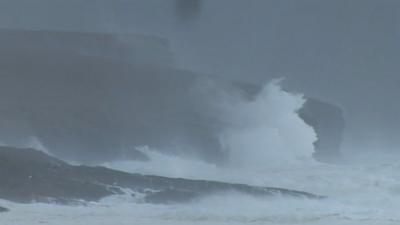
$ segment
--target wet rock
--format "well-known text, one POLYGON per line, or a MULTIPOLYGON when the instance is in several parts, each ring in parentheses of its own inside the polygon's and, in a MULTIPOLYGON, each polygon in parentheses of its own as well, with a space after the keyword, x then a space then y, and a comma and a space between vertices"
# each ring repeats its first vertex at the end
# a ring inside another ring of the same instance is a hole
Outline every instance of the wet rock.
POLYGON ((312 198, 321 198, 320 196, 309 193, 279 188, 263 187, 258 187, 241 184, 233 184, 221 182, 201 180, 194 180, 125 173, 103 167, 73 166, 39 151, 31 149, 20 149, 4 147, 0 147, 0 198, 12 201, 25 203, 34 202, 43 202, 61 204, 80 204, 90 201, 98 201, 106 196, 124 194, 123 189, 128 189, 139 193, 144 190, 152 190, 145 192, 144 200, 153 203, 186 202, 198 197, 228 191, 232 191, 255 196, 282 196, 312 198))
POLYGON ((318 100, 314 98, 308 98, 301 110, 299 110, 299 116, 309 125, 314 128, 317 135, 318 140, 314 144, 315 148, 315 152, 314 157, 319 160, 325 162, 338 162, 342 159, 342 155, 340 150, 343 139, 344 132, 345 126, 345 120, 343 114, 342 109, 332 104, 318 100))
POLYGON ((0 205, 0 213, 7 212, 10 210, 4 207, 1 207, 0 205))

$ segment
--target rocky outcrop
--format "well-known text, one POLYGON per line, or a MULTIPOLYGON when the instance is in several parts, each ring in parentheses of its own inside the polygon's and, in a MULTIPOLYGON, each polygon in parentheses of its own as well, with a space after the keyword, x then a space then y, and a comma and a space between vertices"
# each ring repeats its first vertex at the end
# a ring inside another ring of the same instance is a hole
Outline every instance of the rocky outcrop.
MULTIPOLYGON (((51 52, 56 55, 76 53, 84 56, 91 57, 101 58, 105 60, 109 60, 125 62, 138 65, 155 65, 168 67, 174 65, 174 60, 167 40, 162 38, 137 34, 111 33, 80 32, 62 31, 51 31, 41 30, 42 31, 24 30, 0 29, 0 50, 2 55, 10 54, 9 57, 18 57, 17 53, 29 53, 33 54, 43 52, 51 52)), ((15 58, 17 63, 19 58, 15 58)))
POLYGON ((12 201, 25 203, 34 202, 71 203, 75 203, 85 201, 97 201, 107 196, 114 195, 123 194, 125 189, 130 189, 133 193, 137 193, 143 195, 143 201, 153 203, 162 203, 183 202, 192 200, 203 196, 221 192, 232 191, 255 196, 272 196, 279 195, 284 196, 314 198, 321 198, 319 196, 303 192, 278 188, 258 187, 240 184, 233 184, 213 181, 181 179, 156 176, 148 176, 137 174, 131 174, 113 170, 102 167, 72 166, 62 161, 38 151, 31 149, 20 149, 0 147, 0 198, 12 201))
POLYGON ((16 146, 24 142, 27 137, 34 136, 51 152, 62 158, 84 162, 100 162, 125 156, 141 156, 132 152, 134 146, 149 145, 155 148, 184 150, 175 148, 178 142, 180 146, 188 146, 185 150, 188 154, 195 154, 207 160, 217 160, 221 158, 218 141, 214 134, 217 124, 211 122, 202 114, 200 102, 194 100, 192 91, 198 78, 194 74, 169 67, 172 56, 163 42, 156 38, 131 35, 45 31, 20 31, 0 30, 0 66, 1 70, 0 95, 0 124, 1 141, 6 145, 16 146))
POLYGON ((314 128, 317 135, 318 140, 314 144, 315 148, 315 152, 314 157, 320 161, 329 162, 338 162, 342 159, 342 155, 340 149, 343 137, 345 126, 345 122, 342 110, 338 107, 332 104, 318 100, 314 98, 308 98, 305 104, 299 112, 299 116, 309 125, 314 128))
POLYGON ((7 212, 10 210, 4 207, 1 207, 0 205, 0 213, 7 212))
MULTIPOLYGON (((320 161, 331 163, 336 163, 342 161, 341 146, 346 125, 343 112, 341 108, 333 104, 309 97, 305 97, 306 101, 302 108, 298 112, 298 114, 303 121, 314 129, 317 135, 317 140, 314 144, 315 152, 313 157, 320 161)), ((254 85, 243 83, 233 83, 236 87, 244 91, 247 97, 251 99, 258 94, 261 89, 261 87, 254 85)))
MULTIPOLYGON (((203 92, 211 93, 221 89, 225 92, 231 92, 252 99, 261 88, 255 86, 241 83, 232 83, 212 78, 218 87, 209 88, 206 81, 208 77, 173 68, 173 57, 166 41, 160 38, 129 34, 116 34, 46 31, 0 30, 0 144, 22 147, 32 146, 47 148, 52 153, 61 158, 86 163, 97 163, 117 159, 147 160, 146 156, 135 150, 135 146, 149 145, 153 148, 197 157, 212 163, 219 163, 227 157, 227 151, 220 145, 219 136, 225 124, 208 110, 212 94, 205 96, 203 92)), ((310 100, 300 112, 304 120, 316 130, 319 140, 316 144, 316 157, 322 160, 333 157, 339 152, 342 118, 340 113, 329 105, 310 100)))

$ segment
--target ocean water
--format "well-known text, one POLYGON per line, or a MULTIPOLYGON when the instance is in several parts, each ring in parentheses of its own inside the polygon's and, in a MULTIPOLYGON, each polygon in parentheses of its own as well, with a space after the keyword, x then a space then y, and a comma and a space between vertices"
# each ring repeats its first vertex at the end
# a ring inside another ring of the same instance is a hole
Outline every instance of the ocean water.
MULTIPOLYGON (((297 199, 281 197, 269 198, 256 198, 234 193, 228 193, 206 197, 197 201, 184 204, 158 205, 146 204, 126 195, 116 196, 107 198, 98 203, 91 203, 86 206, 60 206, 44 204, 18 204, 2 201, 0 205, 10 208, 11 212, 0 215, 0 224, 11 225, 68 224, 97 225, 166 224, 275 224, 319 224, 323 225, 342 224, 360 225, 369 224, 373 225, 400 224, 400 177, 399 173, 400 165, 393 164, 361 166, 335 166, 322 164, 313 166, 286 170, 266 172, 253 183, 269 185, 273 182, 276 186, 299 189, 329 196, 323 200, 297 199)), ((249 182, 249 178, 244 179, 249 182)))
POLYGON ((400 225, 400 163, 352 165, 331 165, 319 163, 313 160, 313 142, 317 139, 314 130, 303 122, 296 113, 304 102, 303 96, 284 92, 276 82, 266 86, 259 96, 250 101, 220 93, 215 98, 215 109, 227 125, 219 139, 230 152, 227 162, 222 165, 216 165, 183 155, 167 155, 164 151, 146 146, 137 146, 138 150, 149 156, 150 160, 145 162, 122 161, 104 164, 108 167, 129 172, 195 179, 204 179, 292 189, 328 196, 323 200, 300 199, 282 197, 256 198, 236 193, 223 193, 202 198, 186 204, 159 205, 145 204, 141 200, 128 194, 106 198, 97 203, 89 203, 85 206, 64 206, 44 204, 17 204, 0 200, 0 205, 9 208, 11 212, 0 214, 0 225, 41 225, 45 224, 58 225, 131 225, 135 224, 168 225, 268 224, 275 225, 315 224, 324 225, 400 225))

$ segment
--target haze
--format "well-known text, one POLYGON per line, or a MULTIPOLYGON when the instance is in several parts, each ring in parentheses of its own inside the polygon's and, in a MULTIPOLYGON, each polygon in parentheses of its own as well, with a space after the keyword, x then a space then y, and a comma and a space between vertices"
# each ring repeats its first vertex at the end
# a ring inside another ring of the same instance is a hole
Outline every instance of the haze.
POLYGON ((400 46, 398 42, 400 34, 400 3, 395 0, 376 1, 372 0, 334 1, 306 0, 301 1, 289 0, 270 1, 256 0, 243 1, 239 0, 208 0, 187 2, 183 1, 161 0, 133 1, 124 0, 104 1, 79 1, 43 0, 37 1, 21 0, 17 1, 3 0, 0 4, 0 27, 17 28, 97 31, 137 32, 157 35, 167 38, 172 44, 176 58, 180 66, 195 71, 256 83, 267 81, 274 77, 286 77, 285 86, 290 89, 337 104, 344 109, 347 125, 344 148, 348 151, 360 150, 389 151, 397 152, 398 141, 397 134, 400 130, 399 109, 396 98, 400 93, 398 87, 400 46))

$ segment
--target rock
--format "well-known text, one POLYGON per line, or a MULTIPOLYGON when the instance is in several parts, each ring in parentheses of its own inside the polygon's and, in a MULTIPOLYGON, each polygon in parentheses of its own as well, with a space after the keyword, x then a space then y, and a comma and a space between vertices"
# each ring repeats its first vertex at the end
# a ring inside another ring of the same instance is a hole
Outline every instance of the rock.
MULTIPOLYGON (((205 115, 199 100, 193 98, 193 91, 198 76, 190 72, 174 69, 169 62, 173 59, 165 41, 157 38, 128 35, 76 32, 0 30, 0 67, 2 71, 0 86, 0 123, 5 121, 7 125, 0 126, 1 142, 13 146, 17 143, 24 143, 26 138, 36 137, 40 143, 54 154, 65 159, 87 163, 99 163, 119 158, 123 156, 132 156, 131 147, 149 145, 157 149, 167 149, 178 152, 183 150, 176 148, 176 141, 189 153, 209 161, 217 161, 223 157, 218 138, 215 134, 217 130, 217 124, 205 115), (148 59, 142 61, 140 55, 148 59)), ((146 158, 136 154, 141 161, 146 158)))
POLYGON ((29 52, 34 53, 46 52, 50 51, 55 54, 66 54, 75 52, 88 57, 95 57, 109 60, 120 61, 140 65, 150 64, 160 66, 168 67, 174 65, 174 59, 167 40, 160 37, 135 34, 89 32, 59 31, 43 30, 39 31, 29 30, 6 29, 2 28, 0 31, 0 49, 3 54, 12 52, 17 53, 29 52))
POLYGON ((342 159, 342 155, 340 149, 343 137, 345 126, 345 122, 342 110, 338 107, 332 104, 318 100, 314 98, 308 98, 305 104, 299 112, 299 116, 309 125, 314 128, 317 135, 318 139, 314 144, 316 153, 315 151, 314 157, 319 160, 325 162, 338 162, 342 159))
POLYGON ((20 149, 0 147, 0 198, 6 200, 25 203, 34 202, 42 202, 62 204, 78 204, 89 201, 98 201, 103 198, 112 195, 123 194, 122 188, 130 189, 134 192, 143 193, 147 194, 143 200, 153 203, 163 203, 184 202, 192 200, 193 198, 228 191, 233 191, 254 196, 271 196, 280 195, 294 197, 316 198, 317 199, 322 197, 308 193, 278 188, 258 187, 240 184, 234 184, 212 181, 171 178, 156 176, 148 176, 137 174, 131 174, 102 167, 73 166, 39 151, 31 149, 20 149), (152 190, 144 193, 143 190, 152 190))
MULTIPOLYGON (((211 79, 217 87, 207 90, 207 81, 209 77, 174 68, 173 57, 167 41, 159 38, 132 34, 127 35, 98 33, 47 31, 33 31, 0 29, 0 66, 1 70, 0 95, 0 142, 7 146, 30 147, 42 147, 58 157, 87 164, 97 164, 107 161, 125 159, 146 161, 148 157, 132 148, 145 145, 171 153, 183 153, 215 164, 223 163, 229 152, 221 145, 219 137, 225 125, 218 117, 217 112, 209 112, 213 101, 201 94, 206 91, 212 92, 220 89, 228 93, 242 94, 250 100, 257 94, 261 87, 240 83, 233 83, 215 78, 211 79)), ((300 112, 304 120, 316 130, 319 140, 316 144, 316 158, 325 161, 338 156, 342 129, 342 114, 331 106, 310 100, 300 112)), ((184 8, 199 5, 180 0, 184 8)))
MULTIPOLYGON (((302 108, 298 112, 299 116, 303 119, 305 123, 312 127, 316 132, 318 140, 314 143, 315 151, 314 158, 320 161, 332 163, 333 162, 340 162, 342 158, 341 149, 345 126, 345 121, 342 109, 336 105, 316 99, 316 98, 305 97, 306 101, 302 108)), ((243 83, 235 83, 235 85, 246 93, 247 98, 251 99, 258 94, 261 89, 261 87, 254 85, 243 83)))
POLYGON ((43 202, 71 202, 80 200, 93 201, 112 194, 112 192, 108 190, 106 186, 83 180, 75 179, 67 174, 73 167, 57 159, 35 150, 25 149, 19 149, 0 147, 0 178, 1 182, 0 191, 0 198, 12 201, 26 203, 34 201, 43 202))
POLYGON ((7 212, 10 210, 4 207, 1 207, 0 205, 0 213, 7 212))

